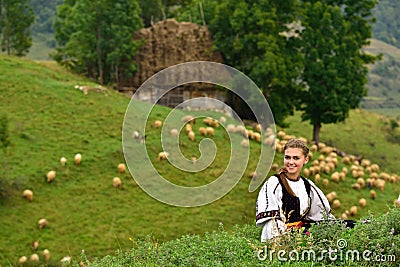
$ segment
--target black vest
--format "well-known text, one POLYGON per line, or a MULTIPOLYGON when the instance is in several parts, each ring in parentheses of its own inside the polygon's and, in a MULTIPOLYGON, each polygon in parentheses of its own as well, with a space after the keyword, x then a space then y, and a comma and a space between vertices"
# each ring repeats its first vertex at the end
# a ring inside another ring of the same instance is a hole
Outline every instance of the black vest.
MULTIPOLYGON (((276 174, 275 176, 278 177, 279 182, 282 188, 282 210, 284 215, 286 219, 285 223, 291 223, 301 221, 304 216, 308 211, 308 209, 303 215, 303 217, 300 213, 300 201, 298 197, 296 196, 291 196, 284 186, 281 179, 287 179, 285 178, 280 178, 280 176, 276 174)), ((310 197, 311 186, 309 182, 305 178, 301 177, 301 179, 303 179, 307 194, 310 197)))

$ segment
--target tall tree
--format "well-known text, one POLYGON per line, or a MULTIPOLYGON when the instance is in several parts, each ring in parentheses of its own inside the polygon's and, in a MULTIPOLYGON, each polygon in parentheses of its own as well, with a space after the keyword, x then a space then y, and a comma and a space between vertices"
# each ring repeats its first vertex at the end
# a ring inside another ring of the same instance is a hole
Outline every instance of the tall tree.
POLYGON ((1 0, 0 21, 1 38, 0 40, 1 50, 9 55, 22 56, 27 54, 32 44, 32 40, 30 32, 30 27, 34 20, 34 13, 29 0, 1 0))
POLYGON ((58 62, 69 67, 76 72, 84 74, 104 84, 117 82, 120 76, 129 74, 134 72, 136 68, 133 58, 142 42, 133 40, 134 33, 143 26, 142 22, 139 16, 140 10, 137 0, 117 0, 113 1, 103 0, 65 0, 63 5, 59 5, 57 17, 55 24, 55 36, 57 43, 56 52, 52 57, 58 62))
POLYGON ((366 65, 375 61, 376 57, 363 53, 363 47, 368 44, 368 40, 371 36, 371 25, 374 20, 370 13, 375 4, 376 0, 323 0, 319 1, 311 0, 304 0, 304 14, 302 23, 305 27, 298 42, 298 48, 304 56, 304 68, 302 78, 306 84, 306 88, 299 96, 301 103, 298 107, 303 111, 302 116, 303 121, 309 120, 313 127, 313 140, 319 143, 319 135, 322 124, 342 122, 348 116, 349 110, 358 107, 362 98, 367 92, 365 88, 368 70, 366 65))
POLYGON ((286 29, 285 25, 295 20, 299 8, 298 1, 294 0, 281 1, 265 0, 248 1, 244 0, 226 0, 220 1, 216 5, 213 18, 209 24, 215 45, 224 55, 226 64, 233 66, 248 75, 260 88, 266 97, 273 112, 277 124, 284 124, 284 118, 294 111, 296 98, 292 98, 301 87, 300 77, 301 67, 301 57, 293 48, 292 41, 288 42, 278 34, 286 29))

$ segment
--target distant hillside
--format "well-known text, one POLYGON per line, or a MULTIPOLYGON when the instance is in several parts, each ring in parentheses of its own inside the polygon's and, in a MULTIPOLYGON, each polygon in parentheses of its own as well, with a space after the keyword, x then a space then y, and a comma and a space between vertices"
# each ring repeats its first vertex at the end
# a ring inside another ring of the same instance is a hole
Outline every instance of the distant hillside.
POLYGON ((370 46, 366 48, 366 51, 375 55, 382 54, 382 60, 378 61, 373 65, 370 66, 370 72, 368 78, 368 82, 367 86, 368 90, 368 96, 364 98, 361 104, 361 107, 379 113, 389 115, 398 119, 400 118, 400 49, 378 40, 372 38, 370 46))

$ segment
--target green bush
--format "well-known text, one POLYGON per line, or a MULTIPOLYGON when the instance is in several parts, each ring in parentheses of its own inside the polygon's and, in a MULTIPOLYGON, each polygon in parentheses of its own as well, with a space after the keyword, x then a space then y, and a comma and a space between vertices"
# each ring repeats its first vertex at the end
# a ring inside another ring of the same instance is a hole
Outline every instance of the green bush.
POLYGON ((200 236, 196 235, 185 235, 178 239, 160 244, 150 237, 142 240, 133 241, 133 247, 130 251, 124 252, 118 251, 115 256, 107 256, 89 263, 83 254, 83 262, 87 262, 89 266, 290 266, 294 265, 299 266, 392 266, 399 263, 400 251, 399 245, 400 241, 400 208, 390 208, 388 213, 376 218, 371 215, 367 218, 358 220, 353 229, 346 228, 341 221, 320 223, 311 227, 310 234, 303 234, 303 229, 293 229, 282 236, 266 243, 259 242, 261 229, 253 225, 236 226, 232 232, 224 231, 222 223, 217 231, 200 236), (309 254, 310 250, 315 251, 315 256, 309 254))

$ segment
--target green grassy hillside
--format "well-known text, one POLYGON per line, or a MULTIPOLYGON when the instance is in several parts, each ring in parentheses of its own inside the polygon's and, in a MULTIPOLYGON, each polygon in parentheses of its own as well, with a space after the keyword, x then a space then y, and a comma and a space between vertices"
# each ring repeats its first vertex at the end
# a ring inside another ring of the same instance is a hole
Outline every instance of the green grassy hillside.
MULTIPOLYGON (((124 160, 121 141, 121 130, 126 108, 130 99, 112 90, 92 90, 85 94, 74 85, 98 86, 84 78, 71 74, 53 64, 0 56, 0 115, 6 115, 9 121, 8 126, 11 144, 4 153, 0 151, 2 168, 0 174, 1 187, 3 194, 0 200, 0 223, 1 227, 0 266, 15 265, 21 255, 29 256, 36 252, 43 262, 42 250, 47 249, 51 252, 50 264, 58 264, 61 258, 69 255, 76 259, 83 249, 89 258, 98 257, 113 253, 118 249, 124 250, 132 247, 132 241, 150 234, 160 242, 173 239, 185 234, 200 234, 217 229, 221 221, 228 232, 237 224, 254 224, 256 192, 248 193, 249 174, 257 165, 259 145, 251 141, 251 156, 243 178, 229 194, 215 202, 201 207, 191 208, 174 207, 158 202, 143 192, 128 173, 118 174, 117 165, 124 160), (30 188, 34 193, 32 203, 22 197, 22 191, 30 188), (56 179, 50 184, 46 182, 46 172, 56 170, 56 179), (116 176, 122 177, 122 188, 117 189, 112 186, 112 179, 116 176), (83 158, 79 166, 72 164, 75 153, 81 153, 83 158), (39 230, 37 221, 45 217, 49 223, 45 228, 39 230), (67 166, 60 166, 59 157, 67 157, 67 166), (38 250, 32 251, 31 242, 39 240, 38 250)), ((322 141, 354 154, 364 155, 374 162, 382 163, 382 171, 395 172, 400 150, 399 146, 385 140, 385 117, 363 111, 352 112, 348 123, 323 128, 321 134, 322 141), (374 146, 368 145, 373 140, 374 146)), ((168 108, 156 106, 149 118, 146 143, 149 154, 157 170, 174 182, 190 186, 205 184, 219 176, 229 157, 231 149, 222 128, 218 128, 213 138, 219 152, 210 168, 201 173, 189 174, 181 172, 166 162, 156 161, 156 155, 162 148, 158 136, 161 131, 149 125, 157 119, 163 119, 171 112, 168 108)), ((369 190, 355 191, 349 188, 354 181, 349 177, 344 183, 332 183, 322 190, 326 193, 335 190, 343 206, 334 212, 338 216, 352 205, 357 205, 359 197, 368 197, 369 190)), ((379 192, 376 201, 368 201, 367 208, 360 209, 356 219, 370 211, 383 214, 399 193, 399 185, 388 183, 384 192, 379 192)), ((300 123, 298 114, 289 120, 293 128, 284 130, 288 133, 300 136, 312 135, 310 128, 300 123)), ((180 142, 183 154, 198 156, 198 143, 201 138, 192 143, 183 135, 180 142)), ((148 103, 138 103, 137 112, 147 107, 148 103)), ((282 154, 275 155, 275 162, 282 163, 282 154)), ((194 127, 196 132, 203 125, 199 121, 194 127)), ((232 142, 240 142, 241 138, 237 135, 232 142)), ((337 168, 345 166, 341 162, 337 168)))

